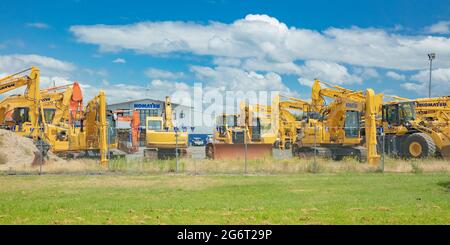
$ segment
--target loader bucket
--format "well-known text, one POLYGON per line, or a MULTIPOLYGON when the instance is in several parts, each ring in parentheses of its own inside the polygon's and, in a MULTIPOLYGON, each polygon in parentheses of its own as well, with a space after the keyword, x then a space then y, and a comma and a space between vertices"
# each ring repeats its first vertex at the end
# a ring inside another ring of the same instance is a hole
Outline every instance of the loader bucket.
POLYGON ((206 157, 216 160, 232 160, 245 159, 245 156, 249 160, 255 159, 259 159, 272 156, 272 144, 247 144, 247 150, 245 150, 245 144, 231 144, 218 143, 214 144, 208 144, 206 147, 206 157))

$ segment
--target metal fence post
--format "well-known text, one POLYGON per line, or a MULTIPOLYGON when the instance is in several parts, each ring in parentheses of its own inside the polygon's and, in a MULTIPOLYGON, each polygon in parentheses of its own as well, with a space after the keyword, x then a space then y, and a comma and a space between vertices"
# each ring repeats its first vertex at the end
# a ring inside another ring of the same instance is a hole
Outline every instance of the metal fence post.
POLYGON ((381 163, 381 172, 384 172, 385 158, 385 136, 384 129, 382 126, 381 130, 382 128, 382 134, 381 132, 382 140, 382 153, 381 160, 382 158, 381 163))
POLYGON ((316 161, 317 147, 317 138, 316 140, 317 134, 317 127, 318 126, 314 125, 314 156, 313 160, 314 158, 313 167, 315 173, 316 169, 316 163, 317 165, 316 161))
POLYGON ((176 142, 175 140, 176 144, 175 152, 176 160, 176 172, 178 173, 179 168, 178 153, 178 130, 175 129, 175 136, 176 142))
POLYGON ((244 174, 247 174, 247 138, 246 140, 247 133, 247 129, 244 129, 244 174))
POLYGON ((42 169, 44 154, 43 144, 42 140, 39 140, 40 148, 40 155, 41 153, 40 162, 39 175, 43 174, 42 173, 42 169))

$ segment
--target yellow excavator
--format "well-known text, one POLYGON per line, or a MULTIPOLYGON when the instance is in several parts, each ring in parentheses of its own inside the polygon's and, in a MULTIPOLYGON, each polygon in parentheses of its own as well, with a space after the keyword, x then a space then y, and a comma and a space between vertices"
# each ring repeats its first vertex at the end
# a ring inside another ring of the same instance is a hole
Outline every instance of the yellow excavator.
POLYGON ((371 165, 377 165, 380 158, 377 152, 376 123, 377 105, 381 104, 380 101, 382 97, 379 95, 375 95, 373 89, 367 89, 365 94, 344 89, 338 86, 326 84, 328 88, 322 88, 320 84, 324 82, 315 80, 312 90, 312 96, 311 111, 307 114, 307 118, 303 122, 297 139, 292 148, 293 156, 307 156, 313 154, 317 154, 324 157, 330 157, 335 160, 340 160, 347 156, 354 156, 361 162, 367 162, 371 165), (331 98, 331 102, 327 104, 325 98, 331 98), (365 137, 365 144, 363 140, 365 137))
MULTIPOLYGON (((422 158, 427 157, 440 156, 446 159, 450 159, 450 96, 427 98, 408 99, 397 96, 389 96, 381 94, 376 96, 393 99, 387 102, 382 102, 382 98, 376 98, 376 105, 377 115, 382 115, 377 118, 377 127, 382 128, 385 135, 384 146, 384 152, 392 156, 407 158, 422 158)), ((342 88, 342 90, 360 97, 364 95, 361 91, 354 91, 342 88)), ((378 142, 378 147, 379 151, 383 150, 381 138, 378 142)))
POLYGON ((23 98, 27 103, 22 106, 13 107, 12 116, 14 120, 14 125, 9 125, 11 130, 22 136, 30 137, 37 141, 40 138, 42 133, 43 111, 41 104, 41 94, 39 89, 40 83, 40 70, 36 67, 33 67, 8 76, 0 78, 0 95, 10 91, 26 86, 23 98), (29 71, 29 75, 24 74, 29 71))
POLYGON ((294 142, 296 141, 299 128, 301 128, 301 118, 305 116, 311 109, 310 108, 311 106, 309 102, 296 98, 284 96, 280 96, 284 100, 280 100, 279 105, 279 134, 278 139, 275 143, 274 147, 276 148, 289 150, 294 142), (293 111, 303 114, 301 116, 293 114, 293 111))
POLYGON ((255 159, 267 157, 272 155, 272 147, 277 138, 278 130, 278 107, 273 106, 278 104, 278 97, 275 97, 272 102, 272 106, 264 105, 247 105, 243 102, 240 103, 240 114, 223 114, 219 115, 216 121, 216 130, 213 137, 212 142, 208 142, 205 149, 206 156, 211 159, 255 159))
POLYGON ((188 139, 188 133, 180 131, 180 129, 174 126, 172 119, 172 105, 169 97, 166 95, 163 116, 150 116, 146 118, 146 147, 144 150, 144 157, 156 159, 164 159, 176 157, 183 157, 187 155, 188 139))
POLYGON ((104 128, 106 124, 106 102, 104 92, 100 92, 99 95, 89 102, 85 109, 82 105, 82 97, 81 90, 77 82, 70 85, 39 90, 39 70, 34 67, 25 71, 31 70, 31 75, 17 78, 18 73, 5 77, 0 80, 1 87, 5 87, 12 88, 11 84, 15 81, 15 86, 24 86, 25 80, 29 80, 28 84, 37 84, 34 89, 39 91, 33 95, 35 99, 31 99, 30 90, 28 86, 24 95, 12 95, 3 99, 0 103, 0 123, 19 134, 25 136, 30 136, 34 138, 39 139, 41 143, 36 145, 44 145, 56 154, 66 156, 86 155, 93 156, 100 154, 101 162, 104 166, 108 163, 108 158, 107 154, 108 150, 106 142, 107 133, 104 128), (38 130, 33 130, 31 116, 26 112, 34 111, 34 108, 38 108, 38 118, 36 123, 39 125, 38 130), (8 116, 12 112, 11 120, 7 120, 8 116), (33 137, 33 133, 38 132, 37 136, 33 137), (65 90, 59 93, 60 88, 65 90), (26 132, 32 132, 30 135, 26 132))

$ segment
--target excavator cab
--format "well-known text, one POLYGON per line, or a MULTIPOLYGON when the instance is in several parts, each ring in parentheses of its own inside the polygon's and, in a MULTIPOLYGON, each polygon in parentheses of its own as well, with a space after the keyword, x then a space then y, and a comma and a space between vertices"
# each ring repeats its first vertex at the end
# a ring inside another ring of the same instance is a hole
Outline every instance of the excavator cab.
POLYGON ((163 118, 161 117, 147 117, 146 120, 146 124, 147 130, 152 131, 162 131, 163 129, 163 118))
POLYGON ((361 113, 358 111, 346 111, 345 122, 344 127, 345 137, 348 138, 359 138, 360 136, 360 123, 361 113))
POLYGON ((144 150, 144 156, 147 158, 152 158, 163 159, 174 158, 180 156, 182 157, 187 155, 188 141, 188 134, 187 130, 183 132, 178 129, 173 123, 172 118, 173 113, 172 110, 172 104, 169 97, 166 95, 163 116, 158 117, 150 116, 146 118, 146 147, 144 150))
POLYGON ((44 113, 44 117, 47 124, 51 124, 52 123, 55 116, 56 110, 57 109, 51 108, 45 108, 43 109, 44 113))
POLYGON ((13 121, 14 121, 16 125, 22 125, 23 123, 30 122, 29 115, 29 108, 27 107, 18 107, 13 109, 13 121))
POLYGON ((383 122, 387 122, 389 126, 390 125, 395 126, 403 125, 409 122, 415 120, 416 116, 415 107, 415 103, 413 102, 398 102, 400 103, 387 104, 382 106, 382 118, 383 122))

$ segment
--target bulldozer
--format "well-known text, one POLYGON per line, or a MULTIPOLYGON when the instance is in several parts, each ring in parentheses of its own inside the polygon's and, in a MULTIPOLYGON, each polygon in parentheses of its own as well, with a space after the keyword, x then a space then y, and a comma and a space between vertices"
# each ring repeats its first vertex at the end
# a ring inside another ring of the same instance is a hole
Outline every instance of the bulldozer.
POLYGON ((174 126, 172 119, 172 105, 169 96, 166 95, 163 116, 150 116, 146 118, 146 147, 144 150, 144 157, 155 159, 165 159, 177 157, 183 157, 187 155, 188 141, 188 132, 181 132, 179 128, 174 126))
POLYGON ((306 157, 315 154, 324 157, 328 157, 334 160, 341 160, 345 157, 350 156, 354 156, 361 162, 367 162, 371 165, 376 165, 381 157, 377 154, 376 123, 376 114, 378 110, 377 106, 380 102, 381 96, 375 94, 372 89, 366 89, 365 94, 344 89, 338 86, 332 86, 326 83, 327 88, 322 88, 320 84, 324 82, 315 80, 312 90, 312 101, 310 106, 311 111, 307 113, 307 117, 302 122, 296 141, 293 145, 292 152, 294 156, 306 157), (326 104, 325 96, 333 100, 328 104, 326 104))
MULTIPOLYGON (((267 157, 272 155, 272 147, 277 138, 278 128, 278 107, 263 105, 247 105, 243 102, 240 102, 240 114, 220 114, 216 120, 216 129, 212 141, 206 144, 205 151, 207 158, 214 159, 255 159, 267 157)), ((273 104, 278 104, 277 97, 273 99, 273 104)))

